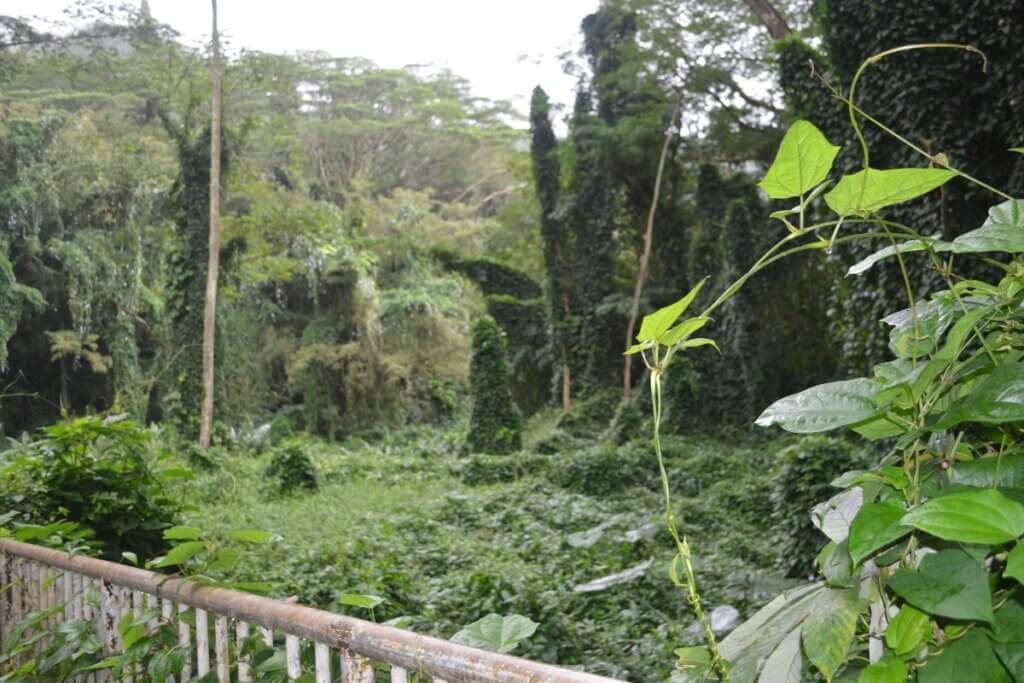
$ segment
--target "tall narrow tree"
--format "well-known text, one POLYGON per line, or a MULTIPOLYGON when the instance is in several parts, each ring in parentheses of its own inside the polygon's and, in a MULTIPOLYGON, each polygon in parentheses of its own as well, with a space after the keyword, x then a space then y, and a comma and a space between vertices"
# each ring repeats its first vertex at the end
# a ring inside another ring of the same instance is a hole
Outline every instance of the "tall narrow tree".
POLYGON ((556 214, 560 190, 561 170, 557 154, 558 143, 551 124, 549 99, 544 90, 538 86, 533 91, 530 113, 531 149, 536 190, 541 210, 540 224, 544 243, 544 255, 549 303, 549 313, 553 344, 557 348, 561 365, 561 395, 563 411, 569 413, 572 405, 572 381, 566 337, 568 321, 571 315, 570 292, 566 280, 566 248, 563 222, 556 214))
POLYGON ((217 0, 212 0, 212 61, 211 70, 212 90, 210 148, 209 231, 209 245, 203 333, 203 400, 201 414, 199 443, 202 448, 209 447, 211 438, 214 402, 215 334, 218 277, 219 273, 221 169, 221 63, 217 14, 217 0))

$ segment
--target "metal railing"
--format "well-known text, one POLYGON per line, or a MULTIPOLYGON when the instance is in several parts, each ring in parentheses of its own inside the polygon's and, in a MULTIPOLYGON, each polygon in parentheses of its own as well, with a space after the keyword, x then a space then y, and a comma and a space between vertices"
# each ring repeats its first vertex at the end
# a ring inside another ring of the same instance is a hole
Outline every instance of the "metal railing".
MULTIPOLYGON (((315 682, 373 683, 377 669, 387 670, 392 682, 405 683, 416 673, 440 683, 622 683, 607 678, 478 649, 408 631, 286 602, 175 578, 125 565, 90 558, 7 539, 0 539, 0 652, 5 651, 13 626, 34 610, 52 609, 53 627, 63 620, 82 619, 91 622, 109 655, 121 650, 117 625, 125 614, 141 615, 147 610, 159 609, 162 620, 178 625, 179 644, 194 654, 182 679, 215 671, 220 683, 253 681, 252 667, 236 645, 250 637, 250 627, 258 628, 265 643, 273 646, 275 633, 283 634, 289 681, 302 676, 300 656, 303 641, 312 642, 315 653, 315 682), (189 610, 195 611, 191 619, 178 619, 189 610), (210 615, 214 622, 212 644, 209 626, 210 615), (234 630, 236 647, 232 647, 230 631, 234 630), (229 654, 236 651, 234 666, 229 654)), ((109 672, 97 672, 87 680, 110 681, 109 672)))

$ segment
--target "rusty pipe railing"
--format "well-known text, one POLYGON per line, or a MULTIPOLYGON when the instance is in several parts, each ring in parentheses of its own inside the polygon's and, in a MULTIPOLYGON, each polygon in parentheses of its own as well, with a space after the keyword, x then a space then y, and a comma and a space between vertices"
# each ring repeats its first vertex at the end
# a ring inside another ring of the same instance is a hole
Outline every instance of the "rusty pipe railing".
MULTIPOLYGON (((164 617, 172 615, 171 603, 196 609, 196 641, 206 640, 197 622, 206 622, 206 612, 217 615, 216 644, 218 668, 223 683, 232 681, 226 662, 220 663, 220 650, 227 651, 227 619, 234 619, 240 639, 251 624, 262 628, 265 638, 272 638, 273 630, 286 634, 290 676, 298 677, 298 638, 316 643, 317 683, 338 680, 330 676, 330 650, 341 651, 341 681, 373 681, 373 670, 366 660, 391 664, 391 680, 405 682, 409 672, 419 672, 446 683, 621 683, 608 678, 469 647, 420 634, 325 611, 222 588, 206 586, 130 566, 82 556, 7 539, 0 539, 0 620, 4 620, 0 635, 8 634, 17 609, 23 615, 32 609, 54 606, 54 601, 39 598, 49 588, 55 597, 71 597, 83 578, 98 580, 108 591, 117 588, 135 593, 135 612, 141 611, 143 595, 147 606, 152 607, 162 599, 164 617), (27 576, 39 576, 52 574, 48 584, 25 585, 27 576), (18 565, 39 564, 44 570, 18 573, 18 565), (56 580, 54 569, 64 571, 63 580, 56 580)), ((240 666, 237 681, 252 680, 240 666)), ((73 607, 67 613, 87 613, 89 608, 73 607)), ((202 660, 197 662, 200 674, 204 673, 202 660)), ((205 668, 210 667, 207 649, 205 668)))

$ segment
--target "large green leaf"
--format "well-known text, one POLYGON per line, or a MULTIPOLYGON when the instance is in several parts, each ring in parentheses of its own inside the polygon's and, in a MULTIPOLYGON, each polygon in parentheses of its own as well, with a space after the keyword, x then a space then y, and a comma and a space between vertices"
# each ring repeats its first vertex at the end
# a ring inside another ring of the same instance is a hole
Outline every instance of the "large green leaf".
POLYGON ((801 642, 801 628, 796 628, 787 635, 767 659, 758 679, 758 683, 800 683, 803 671, 803 659, 800 646, 801 642))
POLYGON ((1024 643, 1024 597, 1019 588, 995 613, 993 627, 993 637, 996 642, 1017 643, 1024 643))
POLYGON ((992 604, 987 575, 980 562, 974 559, 961 549, 951 549, 928 555, 922 560, 918 571, 901 568, 890 579, 890 587, 914 607, 930 614, 948 617, 953 619, 993 621, 992 604))
POLYGON ((643 318, 640 330, 636 337, 638 342, 657 341, 669 330, 679 317, 683 314, 699 293, 707 279, 706 277, 679 301, 657 310, 643 318))
POLYGON ((888 657, 872 664, 863 670, 857 679, 857 683, 905 683, 907 679, 906 665, 901 660, 888 657))
POLYGON ((874 397, 881 387, 875 379, 857 378, 818 385, 774 402, 757 418, 756 424, 760 426, 778 425, 787 431, 798 433, 813 433, 827 431, 867 420, 884 412, 875 405, 874 397))
POLYGON ((893 313, 883 318, 882 322, 891 326, 889 345, 891 351, 899 358, 922 357, 936 348, 942 335, 951 325, 956 314, 956 310, 948 293, 944 293, 941 297, 917 304, 913 309, 909 308, 893 313))
POLYGON ((803 649, 809 659, 828 680, 832 680, 836 672, 845 663, 850 646, 853 642, 858 618, 861 611, 861 604, 857 588, 847 590, 829 590, 816 600, 814 606, 801 627, 803 649))
POLYGON ((162 559, 151 565, 156 568, 161 568, 179 565, 183 565, 195 556, 206 549, 206 544, 201 541, 189 541, 173 547, 162 559))
POLYGON ((1024 544, 1018 543, 1008 555, 1006 567, 1003 576, 1016 579, 1019 583, 1024 583, 1024 544))
POLYGON ((227 532, 227 536, 233 539, 254 544, 264 544, 273 539, 273 534, 261 530, 253 529, 243 529, 241 530, 232 530, 227 532))
POLYGON ((1024 506, 993 489, 976 489, 934 498, 907 513, 903 518, 902 523, 922 530, 939 538, 966 543, 996 545, 1014 540, 1024 534, 1024 506))
POLYGON ((843 177, 835 187, 825 195, 825 201, 833 211, 842 216, 861 215, 873 212, 885 207, 913 199, 939 187, 954 177, 956 173, 947 169, 929 168, 904 168, 887 170, 867 169, 843 177))
POLYGON ((949 468, 948 473, 950 483, 982 488, 1024 488, 1024 453, 1005 453, 999 456, 989 456, 966 462, 956 462, 949 468))
POLYGON ((958 236, 952 243, 952 248, 955 253, 972 253, 995 252, 1018 253, 1024 252, 1024 199, 1011 199, 991 208, 987 219, 981 227, 958 236))
POLYGON ((899 656, 912 654, 931 632, 931 621, 929 616, 909 605, 904 605, 899 612, 890 622, 885 632, 885 644, 899 656))
POLYGON ((508 653, 515 649, 521 641, 529 637, 536 631, 538 624, 526 617, 519 615, 504 616, 492 613, 460 630, 451 639, 452 641, 501 653, 508 653))
POLYGON ((780 199, 796 197, 806 193, 824 180, 827 175, 840 148, 830 144, 820 130, 811 123, 802 120, 794 123, 784 136, 775 159, 764 178, 758 185, 773 199, 780 199))
POLYGON ((909 533, 912 529, 900 522, 906 511, 903 504, 897 501, 886 501, 863 506, 850 525, 849 542, 850 553, 854 563, 858 565, 872 554, 909 533))
POLYGON ((1012 362, 1001 365, 975 386, 970 394, 953 403, 943 416, 930 428, 935 431, 944 431, 964 422, 971 422, 991 424, 1024 421, 1024 363, 1012 362))
POLYGON ((769 657, 793 631, 798 629, 823 593, 830 590, 822 582, 799 587, 781 594, 730 633, 720 644, 720 653, 730 663, 732 679, 735 683, 752 683, 759 679, 759 673, 769 657))
POLYGON ((928 659, 917 672, 917 683, 965 683, 969 682, 988 683, 1010 683, 1010 677, 997 658, 987 637, 980 630, 972 629, 960 638, 950 643, 937 655, 928 659))
POLYGON ((344 593, 338 597, 338 603, 343 605, 360 607, 366 609, 373 609, 387 601, 385 598, 376 595, 349 593, 344 593))

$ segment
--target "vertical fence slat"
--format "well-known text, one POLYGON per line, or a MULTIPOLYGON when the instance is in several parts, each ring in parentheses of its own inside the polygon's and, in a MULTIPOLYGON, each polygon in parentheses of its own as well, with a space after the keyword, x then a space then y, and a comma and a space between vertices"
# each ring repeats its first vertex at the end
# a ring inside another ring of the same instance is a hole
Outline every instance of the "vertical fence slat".
POLYGON ((0 652, 4 652, 11 626, 12 593, 11 588, 12 581, 11 570, 11 556, 7 553, 0 550, 0 652))
POLYGON ((229 645, 228 644, 228 617, 218 615, 215 621, 215 654, 217 675, 219 683, 230 683, 229 645))
POLYGON ((261 627, 260 631, 262 635, 263 641, 268 647, 273 647, 274 643, 274 639, 273 630, 268 628, 261 627))
POLYGON ((11 600, 12 604, 11 613, 12 625, 20 621, 23 615, 23 587, 24 589, 23 574, 24 562, 18 557, 12 565, 11 580, 11 600))
POLYGON ((244 651, 246 642, 249 637, 249 624, 245 622, 239 621, 236 624, 237 672, 239 683, 247 683, 251 682, 251 668, 248 654, 244 651))
POLYGON ((392 666, 390 672, 390 679, 391 683, 407 683, 408 679, 406 670, 396 666, 392 666))
POLYGON ((206 611, 198 608, 194 610, 195 616, 196 653, 197 675, 202 676, 210 672, 209 633, 208 616, 206 611))
POLYGON ((178 603, 179 625, 179 645, 188 655, 182 671, 182 680, 187 681, 191 679, 192 675, 192 663, 195 657, 191 653, 191 642, 189 625, 186 620, 180 618, 180 615, 187 611, 188 606, 178 603))
MULTIPOLYGON (((159 599, 154 595, 146 594, 145 598, 146 606, 148 610, 158 611, 159 607, 159 599)), ((155 617, 147 621, 147 630, 151 633, 156 630, 159 623, 159 619, 155 617)))
POLYGON ((286 635, 286 666, 288 679, 292 681, 298 679, 301 674, 300 647, 300 641, 298 637, 291 635, 286 635))
POLYGON ((64 612, 64 620, 69 621, 75 618, 74 613, 74 598, 75 598, 73 581, 74 575, 70 572, 66 571, 62 573, 61 581, 63 598, 64 612))
POLYGON ((315 679, 316 683, 331 683, 330 650, 326 644, 320 643, 315 643, 315 679))
POLYGON ((341 651, 341 663, 342 679, 343 683, 374 683, 375 679, 375 672, 371 661, 358 655, 354 655, 347 649, 341 651))

